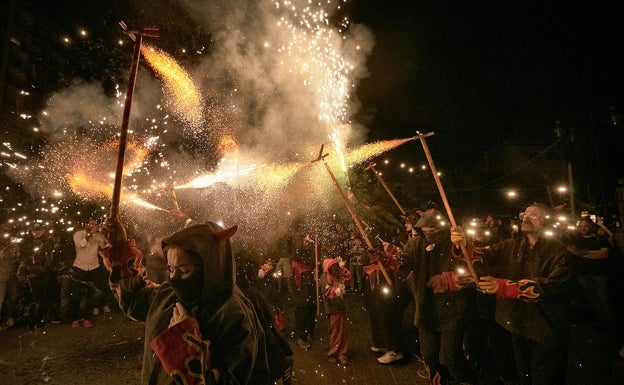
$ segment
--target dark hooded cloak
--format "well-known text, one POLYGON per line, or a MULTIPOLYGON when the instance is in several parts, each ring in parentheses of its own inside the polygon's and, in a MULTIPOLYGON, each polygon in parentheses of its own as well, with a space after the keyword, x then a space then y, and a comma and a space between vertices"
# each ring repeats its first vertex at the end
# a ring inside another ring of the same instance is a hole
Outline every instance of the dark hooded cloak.
MULTIPOLYGON (((218 368, 220 375, 218 384, 270 384, 264 332, 251 303, 236 286, 234 260, 229 239, 236 232, 236 227, 224 229, 212 222, 187 227, 163 240, 163 251, 168 246, 174 245, 199 255, 203 261, 204 283, 201 299, 193 309, 188 309, 196 319, 201 339, 210 341, 210 368, 218 368)), ((160 286, 142 283, 137 280, 133 287, 122 287, 127 291, 133 292, 119 295, 121 307, 133 318, 146 320, 145 343, 142 374, 142 384, 168 385, 176 382, 164 368, 158 356, 154 354, 152 342, 164 332, 168 330, 173 308, 177 300, 176 293, 167 281, 160 286)), ((209 373, 206 377, 206 383, 214 382, 209 373)))

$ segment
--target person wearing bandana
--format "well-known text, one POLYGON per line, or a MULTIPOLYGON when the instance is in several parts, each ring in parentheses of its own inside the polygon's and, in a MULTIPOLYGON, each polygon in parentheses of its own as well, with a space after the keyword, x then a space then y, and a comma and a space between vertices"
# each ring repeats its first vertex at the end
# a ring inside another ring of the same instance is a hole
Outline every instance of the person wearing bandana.
POLYGON ((132 319, 145 321, 145 341, 141 383, 153 385, 194 384, 270 384, 270 377, 266 346, 266 336, 252 304, 236 285, 235 265, 229 238, 238 230, 236 226, 225 229, 213 222, 191 225, 162 240, 162 247, 167 260, 169 279, 161 284, 156 284, 144 278, 144 271, 141 265, 142 254, 136 247, 133 239, 127 239, 124 227, 119 217, 106 220, 104 232, 112 246, 101 253, 110 272, 110 283, 122 310, 132 319))
POLYGON ((411 237, 406 246, 398 255, 402 271, 406 273, 415 304, 414 324, 419 330, 421 353, 427 369, 430 384, 447 384, 450 380, 469 384, 477 381, 468 364, 462 346, 468 301, 465 283, 466 277, 462 272, 468 271, 466 264, 457 256, 461 253, 452 242, 448 222, 440 212, 433 208, 424 213, 414 226, 419 236, 411 237))

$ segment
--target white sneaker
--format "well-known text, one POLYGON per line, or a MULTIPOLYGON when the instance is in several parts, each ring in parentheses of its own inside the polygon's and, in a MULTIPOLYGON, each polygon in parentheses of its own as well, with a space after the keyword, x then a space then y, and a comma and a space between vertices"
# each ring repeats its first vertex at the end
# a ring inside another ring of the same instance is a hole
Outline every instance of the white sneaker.
POLYGON ((403 354, 401 352, 387 351, 385 354, 378 358, 377 359, 378 362, 383 364, 387 364, 400 360, 404 358, 403 354))

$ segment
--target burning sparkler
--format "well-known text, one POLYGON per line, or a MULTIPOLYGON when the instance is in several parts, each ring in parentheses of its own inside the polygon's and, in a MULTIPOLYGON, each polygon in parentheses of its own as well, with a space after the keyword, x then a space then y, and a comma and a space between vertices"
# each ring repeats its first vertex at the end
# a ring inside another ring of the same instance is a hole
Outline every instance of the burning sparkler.
MULTIPOLYGON (((84 173, 78 172, 68 177, 67 178, 73 192, 78 195, 86 196, 92 199, 107 199, 112 195, 113 187, 108 184, 96 181, 84 173)), ((152 204, 140 198, 135 193, 126 193, 122 192, 120 195, 120 200, 124 202, 133 204, 141 207, 166 212, 170 211, 152 204)))

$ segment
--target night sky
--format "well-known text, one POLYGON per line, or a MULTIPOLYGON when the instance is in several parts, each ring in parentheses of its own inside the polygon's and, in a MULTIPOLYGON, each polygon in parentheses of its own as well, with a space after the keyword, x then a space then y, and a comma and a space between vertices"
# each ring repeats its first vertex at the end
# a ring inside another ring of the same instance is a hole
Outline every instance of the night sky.
POLYGON ((375 125, 407 134, 416 130, 438 132, 453 144, 465 143, 459 150, 463 156, 494 142, 507 139, 549 138, 556 121, 586 121, 589 115, 601 116, 607 113, 608 108, 622 102, 622 34, 616 28, 616 16, 611 8, 598 2, 582 5, 572 5, 568 2, 546 2, 552 5, 522 1, 477 1, 462 1, 367 1, 356 7, 354 18, 371 27, 378 34, 376 50, 370 60, 371 78, 363 81, 359 92, 366 105, 370 103, 377 106, 375 125))
MULTIPOLYGON (((359 82, 356 94, 362 105, 354 119, 369 128, 368 141, 409 137, 417 131, 437 133, 428 141, 439 168, 455 169, 471 165, 483 151, 505 141, 538 143, 548 145, 556 141, 554 129, 557 120, 578 139, 590 141, 596 127, 610 126, 612 117, 621 112, 624 95, 623 35, 617 26, 618 14, 613 8, 613 2, 594 1, 583 5, 564 1, 545 2, 473 0, 463 1, 354 0, 346 3, 337 18, 346 15, 353 23, 368 26, 375 37, 375 47, 367 62, 370 75, 359 82)), ((146 5, 141 2, 115 2, 111 5, 92 2, 59 1, 51 4, 42 0, 40 6, 55 20, 69 28, 80 23, 97 24, 101 31, 119 29, 115 24, 121 16, 128 21, 153 22, 161 27, 161 46, 182 36, 196 34, 197 30, 173 1, 159 0, 146 5), (172 22, 171 15, 180 18, 172 22)), ((423 157, 422 149, 415 143, 398 149, 394 155, 419 162, 423 157)), ((622 175, 622 163, 608 165, 594 164, 586 170, 579 167, 580 181, 590 173, 592 167, 613 170, 610 184, 622 175)))

